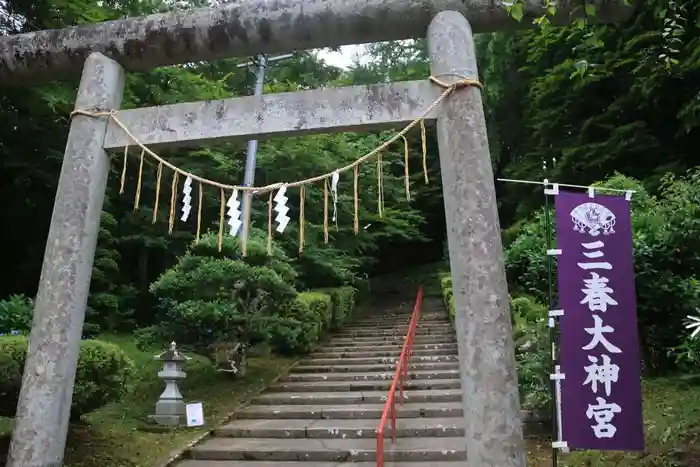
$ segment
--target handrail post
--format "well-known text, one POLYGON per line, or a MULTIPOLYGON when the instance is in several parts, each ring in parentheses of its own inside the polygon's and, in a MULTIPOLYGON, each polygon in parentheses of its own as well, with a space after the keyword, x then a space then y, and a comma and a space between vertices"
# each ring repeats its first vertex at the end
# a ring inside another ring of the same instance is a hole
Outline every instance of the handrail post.
POLYGON ((392 399, 391 410, 392 418, 391 416, 392 422, 392 444, 396 444, 396 408, 395 399, 392 399))
POLYGON ((404 388, 403 373, 402 368, 404 365, 401 360, 397 363, 397 367, 399 376, 399 383, 400 403, 403 407, 404 399, 404 388))

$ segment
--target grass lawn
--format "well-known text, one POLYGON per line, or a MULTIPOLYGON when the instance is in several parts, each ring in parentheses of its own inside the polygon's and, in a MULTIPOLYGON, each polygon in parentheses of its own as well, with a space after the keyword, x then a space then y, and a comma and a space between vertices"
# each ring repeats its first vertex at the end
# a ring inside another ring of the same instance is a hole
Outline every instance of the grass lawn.
MULTIPOLYGON (((162 365, 152 359, 159 349, 143 352, 137 349, 131 336, 102 335, 98 338, 120 345, 134 361, 133 387, 120 403, 112 404, 84 417, 87 424, 72 426, 68 438, 64 467, 159 467, 172 455, 213 427, 225 420, 228 414, 256 394, 291 365, 295 360, 275 356, 250 358, 247 376, 240 380, 235 380, 215 371, 206 359, 195 356, 186 363, 187 378, 181 386, 181 392, 187 402, 203 402, 207 427, 198 429, 186 429, 165 433, 156 433, 141 431, 146 417, 154 411, 156 402, 165 385, 156 376, 162 365)), ((7 438, 10 430, 9 420, 0 418, 0 438, 7 438)), ((0 449, 0 465, 4 465, 6 457, 6 441, 0 449)))
MULTIPOLYGON (((700 383, 692 385, 679 379, 659 379, 644 382, 644 405, 646 440, 646 451, 642 453, 591 452, 579 452, 560 455, 559 466, 574 467, 700 467, 700 383)), ((547 441, 531 441, 528 446, 529 467, 543 467, 552 465, 548 439, 547 441)))

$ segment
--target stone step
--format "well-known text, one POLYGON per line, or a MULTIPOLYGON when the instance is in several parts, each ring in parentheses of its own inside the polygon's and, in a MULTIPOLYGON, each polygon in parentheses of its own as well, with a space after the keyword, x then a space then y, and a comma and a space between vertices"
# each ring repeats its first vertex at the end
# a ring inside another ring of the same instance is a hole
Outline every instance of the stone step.
MULTIPOLYGON (((297 382, 332 381, 364 381, 387 380, 393 380, 396 371, 386 372, 350 372, 328 373, 292 373, 283 378, 282 381, 297 382)), ((409 371, 408 380, 459 379, 459 369, 445 370, 409 371)))
MULTIPOLYGON (((378 351, 401 351, 403 347, 403 343, 394 343, 396 344, 382 345, 364 345, 350 346, 344 345, 338 346, 326 345, 317 349, 318 352, 344 352, 367 351, 371 350, 378 351)), ((423 344, 414 344, 413 351, 433 349, 457 349, 457 343, 453 342, 449 343, 423 344)))
MULTIPOLYGON (((298 393, 290 392, 268 393, 258 396, 253 400, 253 404, 286 405, 314 405, 370 404, 381 404, 387 401, 387 391, 358 391, 354 392, 302 392, 298 393)), ((404 400, 414 402, 461 402, 461 388, 459 389, 433 390, 409 390, 404 392, 404 400)))
MULTIPOLYGON (((354 331, 372 329, 379 329, 386 330, 388 329, 400 331, 407 331, 409 328, 409 323, 403 323, 397 322, 389 323, 385 325, 369 324, 358 322, 354 324, 343 328, 338 331, 354 331)), ((446 320, 435 320, 433 321, 422 321, 415 327, 418 329, 433 329, 448 328, 452 329, 452 324, 446 320)))
MULTIPOLYGON (((216 435, 240 438, 314 438, 333 439, 366 438, 376 439, 377 433, 378 421, 370 419, 339 420, 311 419, 275 419, 273 420, 236 420, 223 426, 215 431, 216 435)), ((426 418, 404 419, 397 422, 396 437, 453 437, 464 436, 464 427, 463 418, 426 418)), ((392 435, 391 423, 388 423, 384 431, 386 438, 392 435)))
MULTIPOLYGON (((217 461, 195 460, 183 460, 174 465, 177 467, 376 467, 376 462, 338 462, 334 461, 326 462, 288 461, 277 462, 273 461, 217 461)), ((442 462, 421 462, 419 467, 463 467, 464 463, 461 461, 446 461, 442 462)), ((412 462, 384 462, 384 467, 416 467, 416 463, 412 462)))
MULTIPOLYGON (((302 382, 286 382, 277 384, 271 387, 269 391, 280 392, 345 392, 368 391, 388 391, 393 383, 393 376, 387 380, 347 381, 324 381, 302 382)), ((461 388, 461 384, 459 379, 425 379, 421 380, 408 380, 404 382, 404 390, 432 390, 455 389, 461 388)))
MULTIPOLYGON (((368 329, 352 331, 342 331, 333 335, 334 338, 377 337, 391 337, 398 336, 403 337, 407 335, 407 330, 382 329, 376 328, 374 329, 368 329)), ((416 336, 431 336, 454 335, 454 330, 447 327, 435 330, 430 328, 416 329, 416 336)))
MULTIPOLYGON (((294 373, 334 373, 357 372, 392 372, 396 370, 396 366, 395 362, 372 364, 355 365, 349 364, 327 365, 315 365, 302 362, 302 364, 293 368, 294 373)), ((409 375, 414 371, 459 369, 459 361, 441 362, 422 362, 416 363, 412 361, 409 365, 409 375)))
MULTIPOLYGON (((398 358, 402 350, 400 347, 394 350, 357 350, 341 352, 334 351, 328 352, 315 352, 308 357, 312 359, 327 358, 358 358, 381 357, 393 357, 398 358)), ((435 349, 417 349, 414 348, 411 355, 416 356, 443 355, 457 355, 458 353, 456 348, 451 349, 449 348, 443 349, 439 348, 435 349)))
MULTIPOLYGON (((354 322, 369 322, 378 324, 396 322, 401 319, 405 319, 406 322, 409 322, 412 316, 412 311, 405 313, 386 314, 378 315, 367 315, 359 317, 354 322)), ((435 319, 444 320, 449 320, 449 315, 443 311, 429 311, 423 310, 420 315, 419 322, 437 320, 435 319)))
MULTIPOLYGON (((381 364, 381 363, 394 365, 398 358, 398 354, 394 357, 386 357, 334 358, 322 358, 308 359, 304 360, 304 364, 317 366, 326 365, 354 365, 381 364)), ((413 355, 410 360, 411 363, 455 362, 459 361, 457 355, 413 355)))
MULTIPOLYGON (((277 419, 287 420, 292 419, 321 419, 334 420, 357 419, 368 419, 378 423, 384 409, 384 403, 373 404, 365 403, 338 406, 328 405, 323 406, 313 405, 255 405, 249 406, 237 412, 233 417, 240 420, 277 419)), ((463 412, 461 400, 454 402, 405 402, 403 406, 397 403, 397 418, 403 419, 428 417, 439 418, 462 417, 463 412)))
MULTIPOLYGON (((201 460, 239 460, 280 461, 322 461, 349 462, 353 461, 370 462, 376 460, 376 439, 290 439, 268 438, 233 438, 221 437, 209 439, 191 449, 190 454, 191 458, 201 460)), ((453 460, 466 461, 465 441, 463 437, 445 437, 441 438, 399 438, 394 446, 388 441, 383 458, 388 461, 404 461, 419 462, 453 460)))
MULTIPOLYGON (((329 340, 329 344, 336 345, 371 345, 375 344, 380 345, 386 345, 389 343, 398 343, 403 344, 405 336, 367 336, 349 337, 335 337, 329 340)), ((447 343, 456 342, 456 337, 454 333, 450 334, 430 335, 419 335, 414 338, 414 344, 447 343)))

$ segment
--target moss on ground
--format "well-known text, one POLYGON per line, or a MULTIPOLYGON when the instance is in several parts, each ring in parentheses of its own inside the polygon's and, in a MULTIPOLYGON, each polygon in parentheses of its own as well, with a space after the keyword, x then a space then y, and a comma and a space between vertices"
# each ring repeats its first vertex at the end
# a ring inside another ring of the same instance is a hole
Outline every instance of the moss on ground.
MULTIPOLYGON (((273 356, 250 358, 247 376, 239 380, 232 379, 225 374, 217 373, 207 360, 194 354, 186 364, 187 378, 180 388, 187 402, 203 402, 207 427, 196 429, 185 429, 162 433, 142 431, 146 417, 153 412, 156 402, 165 387, 156 375, 161 365, 152 359, 158 350, 145 351, 138 350, 132 336, 103 335, 98 338, 119 344, 135 362, 135 373, 129 393, 121 402, 112 404, 84 417, 84 424, 71 426, 67 444, 64 467, 92 467, 100 465, 112 467, 159 467, 172 455, 213 427, 223 422, 231 412, 254 396, 293 364, 293 359, 273 356)), ((11 421, 0 418, 0 465, 4 465, 11 421)))

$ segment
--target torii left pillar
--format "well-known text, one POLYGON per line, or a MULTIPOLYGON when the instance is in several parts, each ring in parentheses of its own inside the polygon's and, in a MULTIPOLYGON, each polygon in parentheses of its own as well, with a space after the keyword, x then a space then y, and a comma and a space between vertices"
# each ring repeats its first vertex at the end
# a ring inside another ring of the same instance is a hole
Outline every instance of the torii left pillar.
MULTIPOLYGON (((23 378, 16 415, 7 467, 57 467, 62 466, 81 339, 94 258, 109 168, 109 158, 103 148, 108 119, 76 115, 71 123, 48 235, 23 378)), ((117 110, 121 104, 125 81, 125 72, 119 64, 99 53, 93 53, 86 59, 75 104, 75 110, 117 110)))

